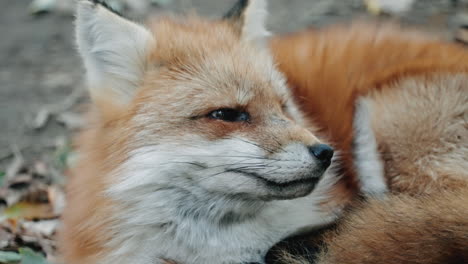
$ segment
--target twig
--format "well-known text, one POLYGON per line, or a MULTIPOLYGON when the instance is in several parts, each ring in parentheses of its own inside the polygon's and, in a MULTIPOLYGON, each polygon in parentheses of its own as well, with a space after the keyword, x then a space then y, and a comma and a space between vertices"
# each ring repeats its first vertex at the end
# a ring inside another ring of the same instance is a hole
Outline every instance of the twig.
POLYGON ((79 99, 83 97, 85 91, 81 86, 74 89, 70 95, 65 98, 62 102, 56 104, 52 104, 44 106, 38 111, 38 113, 34 119, 33 123, 32 128, 37 130, 45 126, 45 125, 50 118, 73 107, 79 99))

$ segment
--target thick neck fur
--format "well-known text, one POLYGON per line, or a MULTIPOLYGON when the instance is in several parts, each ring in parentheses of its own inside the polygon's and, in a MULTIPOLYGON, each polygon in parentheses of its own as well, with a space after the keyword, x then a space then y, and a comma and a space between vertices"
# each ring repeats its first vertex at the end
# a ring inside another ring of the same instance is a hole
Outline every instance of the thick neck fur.
POLYGON ((155 263, 148 261, 163 257, 169 258, 177 263, 224 263, 263 262, 263 257, 268 249, 279 239, 278 232, 267 231, 269 219, 265 219, 262 212, 268 207, 273 207, 274 203, 244 200, 237 198, 208 192, 195 187, 189 189, 167 186, 156 186, 150 190, 142 190, 138 188, 127 193, 126 197, 134 197, 134 200, 124 201, 132 210, 121 216, 121 222, 116 228, 124 233, 110 241, 111 246, 119 248, 114 254, 119 259, 128 254, 132 255, 131 260, 137 259, 142 261, 132 263, 155 263), (252 236, 252 232, 259 232, 252 236), (142 249, 141 245, 146 245, 142 249))

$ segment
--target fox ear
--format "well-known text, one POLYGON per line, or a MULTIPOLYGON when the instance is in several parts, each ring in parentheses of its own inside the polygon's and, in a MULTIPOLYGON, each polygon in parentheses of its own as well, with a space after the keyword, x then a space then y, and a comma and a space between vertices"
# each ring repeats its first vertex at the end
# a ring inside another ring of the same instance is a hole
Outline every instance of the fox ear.
POLYGON ((267 11, 267 5, 266 0, 238 0, 234 6, 225 14, 223 18, 231 23, 234 27, 239 33, 242 39, 264 45, 267 38, 271 33, 267 30, 265 25, 268 12, 267 11))
POLYGON ((147 66, 147 54, 150 46, 154 40, 152 34, 142 26, 127 20, 121 17, 102 4, 97 1, 92 1, 80 0, 78 3, 76 25, 76 37, 79 51, 85 65, 91 95, 93 99, 104 98, 113 100, 117 103, 124 104, 130 101, 141 82, 147 66))

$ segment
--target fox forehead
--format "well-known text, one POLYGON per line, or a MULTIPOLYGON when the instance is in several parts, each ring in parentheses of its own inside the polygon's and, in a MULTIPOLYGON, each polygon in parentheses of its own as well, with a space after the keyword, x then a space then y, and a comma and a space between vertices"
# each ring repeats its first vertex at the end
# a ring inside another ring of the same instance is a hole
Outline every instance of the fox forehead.
POLYGON ((171 86, 166 93, 195 98, 199 95, 205 96, 209 93, 217 100, 217 104, 233 107, 237 105, 246 105, 255 98, 264 98, 270 101, 285 101, 289 96, 283 76, 276 70, 271 56, 268 51, 261 47, 240 40, 238 34, 225 22, 204 20, 192 17, 185 20, 160 19, 150 24, 150 29, 158 38, 149 53, 149 63, 153 69, 148 71, 144 77, 144 88, 149 89, 157 87, 171 86))

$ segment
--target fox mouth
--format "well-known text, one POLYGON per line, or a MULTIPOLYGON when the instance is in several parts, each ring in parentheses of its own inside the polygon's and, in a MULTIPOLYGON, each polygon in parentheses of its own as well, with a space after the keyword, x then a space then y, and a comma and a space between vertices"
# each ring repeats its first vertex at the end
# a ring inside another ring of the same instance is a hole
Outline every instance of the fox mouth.
POLYGON ((316 176, 309 176, 305 178, 282 182, 278 182, 270 179, 267 179, 259 174, 236 169, 232 169, 227 172, 231 172, 244 175, 254 179, 261 182, 265 186, 272 191, 271 198, 289 199, 296 198, 308 195, 315 187, 321 178, 316 176))

